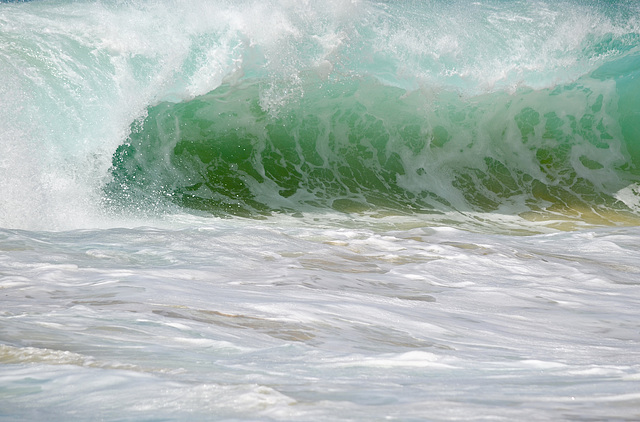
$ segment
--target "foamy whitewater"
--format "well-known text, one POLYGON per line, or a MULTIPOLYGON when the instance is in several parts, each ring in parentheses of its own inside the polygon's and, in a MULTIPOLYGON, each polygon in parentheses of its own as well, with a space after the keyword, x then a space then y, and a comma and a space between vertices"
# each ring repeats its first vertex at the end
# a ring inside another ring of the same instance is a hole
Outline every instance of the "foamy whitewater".
POLYGON ((633 1, 402 1, 36 0, 0 3, 0 420, 5 421, 339 421, 536 421, 640 421, 640 3, 633 1))

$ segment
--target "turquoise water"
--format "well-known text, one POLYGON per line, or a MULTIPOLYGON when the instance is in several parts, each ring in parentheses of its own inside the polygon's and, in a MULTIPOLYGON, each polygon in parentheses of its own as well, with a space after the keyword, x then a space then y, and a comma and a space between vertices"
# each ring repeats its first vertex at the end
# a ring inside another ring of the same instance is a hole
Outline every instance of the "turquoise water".
POLYGON ((228 214, 248 216, 324 209, 351 212, 497 212, 536 220, 563 219, 608 224, 637 220, 640 153, 637 8, 636 2, 498 3, 337 2, 329 7, 294 2, 184 5, 179 2, 99 3, 32 2, 3 4, 2 41, 3 96, 10 105, 3 110, 6 164, 3 176, 10 188, 2 212, 14 227, 27 217, 46 226, 66 226, 56 215, 42 218, 43 210, 59 207, 58 215, 88 209, 88 224, 105 209, 148 209, 153 213, 171 205, 217 215, 228 214), (20 186, 31 193, 26 202, 20 186))
POLYGON ((461 211, 502 212, 536 218, 589 218, 615 222, 635 217, 637 194, 621 202, 617 192, 637 183, 640 176, 638 68, 640 63, 639 39, 629 20, 610 22, 605 15, 636 12, 632 6, 585 9, 605 21, 578 40, 560 40, 588 23, 579 20, 567 28, 552 23, 561 9, 543 10, 525 2, 496 8, 489 4, 473 4, 468 16, 472 29, 442 28, 443 20, 450 20, 453 6, 435 3, 428 6, 399 3, 362 7, 363 18, 339 16, 327 32, 326 16, 298 16, 296 31, 277 34, 275 44, 253 46, 245 40, 232 37, 234 68, 212 91, 176 103, 165 101, 151 107, 113 156, 113 181, 106 187, 109 200, 129 199, 143 207, 170 198, 171 203, 208 212, 247 215, 302 211, 311 208, 347 211, 430 212, 461 211), (454 51, 443 51, 448 42, 454 51))
POLYGON ((637 420, 640 416, 639 316, 640 166, 640 4, 633 1, 294 1, 36 1, 0 4, 0 420, 446 420, 637 420))

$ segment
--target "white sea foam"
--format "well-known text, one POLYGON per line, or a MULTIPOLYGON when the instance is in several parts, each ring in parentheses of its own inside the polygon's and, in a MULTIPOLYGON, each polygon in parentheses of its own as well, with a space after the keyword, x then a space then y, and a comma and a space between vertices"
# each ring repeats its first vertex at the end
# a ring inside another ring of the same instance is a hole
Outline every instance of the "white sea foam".
POLYGON ((400 418, 418 417, 430 407, 451 409, 457 416, 438 410, 434 419, 494 417, 540 420, 566 414, 627 419, 638 413, 637 400, 631 392, 638 381, 638 300, 635 292, 640 281, 637 262, 639 232, 634 228, 605 229, 524 237, 470 233, 449 228, 416 228, 408 230, 323 227, 316 223, 291 225, 286 221, 204 220, 198 229, 120 229, 49 233, 1 231, 0 285, 3 298, 0 359, 6 362, 0 374, 8 418, 53 411, 54 419, 83 419, 94 413, 111 420, 124 412, 132 418, 162 417, 179 420, 211 412, 221 418, 291 420, 348 418, 369 420, 372 414, 400 418), (617 402, 615 410, 598 405, 607 402, 617 402))

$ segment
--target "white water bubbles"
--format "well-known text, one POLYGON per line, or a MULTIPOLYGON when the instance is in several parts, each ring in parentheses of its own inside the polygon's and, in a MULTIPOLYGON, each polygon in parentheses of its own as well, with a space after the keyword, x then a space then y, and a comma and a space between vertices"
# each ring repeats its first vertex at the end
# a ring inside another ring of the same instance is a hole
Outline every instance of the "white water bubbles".
POLYGON ((372 414, 407 419, 430 414, 441 420, 471 419, 476 417, 539 420, 558 419, 567 414, 626 419, 637 413, 638 343, 638 234, 637 228, 616 228, 525 236, 472 233, 448 227, 415 226, 416 221, 334 221, 309 217, 272 219, 260 222, 242 219, 197 219, 181 228, 110 229, 49 233, 5 230, 0 233, 0 293, 3 298, 0 352, 3 410, 16 419, 29 415, 54 414, 57 419, 80 420, 96 414, 109 419, 142 417, 184 420, 205 415, 236 420, 336 420, 347 416, 353 420, 371 420, 372 414))

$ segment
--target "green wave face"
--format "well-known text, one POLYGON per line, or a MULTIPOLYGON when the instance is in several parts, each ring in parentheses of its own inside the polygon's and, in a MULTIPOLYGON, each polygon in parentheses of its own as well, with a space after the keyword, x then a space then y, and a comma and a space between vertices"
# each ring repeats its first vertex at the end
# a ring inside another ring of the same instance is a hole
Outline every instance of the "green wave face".
POLYGON ((272 213, 330 209, 347 212, 436 213, 454 210, 518 214, 534 218, 549 216, 579 217, 585 213, 598 216, 634 214, 632 202, 619 200, 617 192, 640 180, 640 87, 638 75, 640 55, 631 55, 605 65, 575 82, 549 89, 491 93, 468 97, 453 91, 403 90, 366 78, 323 79, 309 75, 288 94, 278 97, 278 109, 266 106, 275 90, 286 93, 286 82, 279 86, 256 79, 222 86, 201 97, 181 103, 162 103, 148 109, 147 118, 133 126, 130 139, 114 153, 111 183, 105 188, 112 203, 154 208, 165 202, 212 213, 254 216, 272 213))

